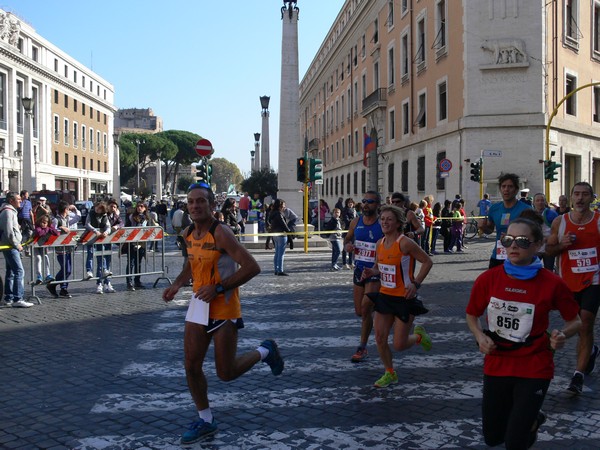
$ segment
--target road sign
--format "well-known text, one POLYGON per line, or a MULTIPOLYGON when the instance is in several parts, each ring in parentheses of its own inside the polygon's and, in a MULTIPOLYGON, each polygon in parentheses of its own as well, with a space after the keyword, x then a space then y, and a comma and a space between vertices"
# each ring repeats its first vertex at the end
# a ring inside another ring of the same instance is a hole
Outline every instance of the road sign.
POLYGON ((214 151, 212 145, 210 141, 206 139, 200 139, 196 144, 195 150, 198 155, 202 157, 207 157, 213 154, 214 151))
POLYGON ((439 177, 442 178, 448 178, 449 176, 449 172, 440 172, 439 177))
POLYGON ((320 185, 324 184, 323 181, 323 179, 318 179, 314 181, 315 186, 316 185, 320 185))
POLYGON ((452 162, 448 159, 442 159, 439 164, 440 171, 443 172, 448 172, 451 170, 452 166, 452 162))
POLYGON ((502 157, 502 151, 500 150, 483 150, 482 155, 484 157, 502 157))

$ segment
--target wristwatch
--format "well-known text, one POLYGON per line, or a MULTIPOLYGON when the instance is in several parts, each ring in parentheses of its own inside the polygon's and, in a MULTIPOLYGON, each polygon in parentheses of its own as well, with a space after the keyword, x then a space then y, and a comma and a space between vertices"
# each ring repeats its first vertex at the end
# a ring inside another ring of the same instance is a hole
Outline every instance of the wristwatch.
POLYGON ((224 293, 225 291, 224 286, 223 288, 222 284, 219 283, 215 285, 215 291, 217 295, 224 293))

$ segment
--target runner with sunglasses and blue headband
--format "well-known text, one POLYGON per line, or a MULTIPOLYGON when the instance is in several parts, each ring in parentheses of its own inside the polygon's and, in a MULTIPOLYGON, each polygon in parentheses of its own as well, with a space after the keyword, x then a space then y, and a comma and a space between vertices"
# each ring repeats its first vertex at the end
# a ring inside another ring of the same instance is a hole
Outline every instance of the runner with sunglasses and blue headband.
POLYGON ((344 249, 348 252, 354 252, 355 268, 353 278, 353 296, 356 315, 362 319, 360 343, 356 351, 351 358, 351 362, 362 362, 368 357, 367 345, 373 326, 373 303, 366 294, 378 292, 380 287, 379 276, 376 275, 362 279, 362 273, 365 268, 371 268, 375 265, 376 243, 384 236, 379 220, 379 209, 381 201, 381 195, 375 191, 367 191, 362 200, 362 215, 352 220, 344 241, 344 249))
POLYGON ((554 373, 553 351, 563 347, 567 338, 577 334, 581 326, 578 306, 566 283, 558 276, 545 268, 537 255, 543 243, 543 233, 540 225, 528 219, 518 218, 510 223, 506 232, 500 240, 506 255, 503 265, 494 267, 481 274, 474 283, 466 312, 466 322, 484 356, 484 369, 482 411, 483 436, 486 444, 493 447, 504 443, 507 449, 528 449, 536 442, 538 429, 547 419, 541 408, 554 373), (547 332, 550 325, 549 317, 552 310, 558 310, 565 322, 562 328, 547 332), (487 311, 487 327, 483 328, 480 319, 487 311))
POLYGON ((184 336, 185 367, 187 383, 198 412, 199 417, 182 436, 181 443, 185 445, 193 443, 216 432, 218 427, 209 406, 207 381, 202 368, 211 340, 214 340, 214 363, 218 377, 224 381, 234 380, 249 370, 261 360, 269 365, 274 375, 280 375, 285 367, 277 346, 273 340, 266 340, 256 349, 237 356, 238 329, 243 328, 239 292, 239 287, 260 273, 259 265, 246 249, 238 242, 230 228, 214 219, 215 196, 207 183, 193 183, 188 189, 187 199, 188 210, 193 223, 182 233, 187 250, 188 259, 182 271, 172 284, 163 293, 163 301, 172 301, 180 288, 193 279, 193 294, 186 317, 184 336))

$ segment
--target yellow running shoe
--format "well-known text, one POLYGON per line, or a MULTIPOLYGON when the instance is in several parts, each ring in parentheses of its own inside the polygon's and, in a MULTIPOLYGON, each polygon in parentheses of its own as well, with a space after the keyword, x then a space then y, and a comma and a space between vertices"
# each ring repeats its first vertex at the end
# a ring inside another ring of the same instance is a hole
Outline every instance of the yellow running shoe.
POLYGON ((420 326, 415 326, 414 331, 414 333, 420 336, 421 336, 421 340, 420 344, 423 348, 426 351, 430 351, 432 347, 432 342, 430 337, 425 330, 424 327, 419 325, 420 326))
POLYGON ((396 372, 390 373, 387 369, 383 376, 378 379, 374 384, 375 387, 382 388, 389 386, 390 384, 394 384, 398 382, 398 377, 396 372))

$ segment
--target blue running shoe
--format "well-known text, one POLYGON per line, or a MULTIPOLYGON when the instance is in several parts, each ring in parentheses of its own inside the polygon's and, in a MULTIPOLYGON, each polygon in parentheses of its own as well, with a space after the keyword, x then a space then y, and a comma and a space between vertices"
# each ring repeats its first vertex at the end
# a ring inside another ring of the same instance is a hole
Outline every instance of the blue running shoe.
POLYGON ((263 347, 269 350, 269 354, 264 360, 270 367, 273 375, 277 376, 281 374, 284 368, 284 362, 280 354, 277 344, 272 340, 266 340, 261 343, 261 347, 263 347))
POLYGON ((215 419, 213 417, 213 421, 209 423, 201 419, 191 424, 189 430, 184 433, 181 438, 181 444, 191 444, 196 442, 207 436, 214 434, 218 430, 215 419))

